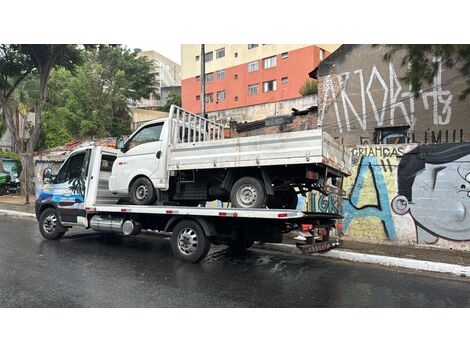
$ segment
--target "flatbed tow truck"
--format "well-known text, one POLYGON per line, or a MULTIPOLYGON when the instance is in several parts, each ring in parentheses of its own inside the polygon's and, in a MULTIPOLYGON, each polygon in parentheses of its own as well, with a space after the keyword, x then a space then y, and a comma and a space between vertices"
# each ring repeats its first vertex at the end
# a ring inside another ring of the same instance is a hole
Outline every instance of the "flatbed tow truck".
POLYGON ((44 187, 36 202, 36 215, 41 233, 47 240, 59 240, 70 227, 81 227, 97 231, 117 234, 125 236, 136 235, 144 231, 171 238, 171 248, 176 258, 190 262, 197 262, 206 256, 211 244, 227 244, 232 250, 243 250, 248 248, 256 241, 264 243, 282 243, 284 233, 295 232, 303 236, 306 240, 298 244, 303 253, 324 252, 341 245, 341 238, 329 238, 335 227, 341 235, 341 215, 337 213, 314 213, 291 209, 218 208, 171 205, 136 205, 126 204, 119 195, 109 191, 108 182, 118 151, 112 148, 96 146, 90 146, 73 151, 55 176, 47 167, 43 175, 44 187))

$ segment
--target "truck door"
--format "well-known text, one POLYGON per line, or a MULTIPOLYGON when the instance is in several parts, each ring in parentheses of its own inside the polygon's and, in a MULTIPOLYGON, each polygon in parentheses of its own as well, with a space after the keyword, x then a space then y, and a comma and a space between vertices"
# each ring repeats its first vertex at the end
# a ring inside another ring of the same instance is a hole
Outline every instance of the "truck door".
POLYGON ((88 168, 91 150, 89 149, 71 155, 63 165, 54 179, 53 192, 52 201, 57 205, 58 213, 62 223, 66 223, 77 224, 77 217, 82 217, 86 216, 84 205, 84 201, 86 190, 88 168))
POLYGON ((144 127, 130 138, 126 143, 124 149, 119 152, 115 172, 120 177, 116 177, 116 185, 118 189, 124 189, 128 188, 130 181, 137 175, 144 175, 149 177, 156 172, 159 166, 159 162, 164 152, 161 138, 163 122, 152 124, 144 127))

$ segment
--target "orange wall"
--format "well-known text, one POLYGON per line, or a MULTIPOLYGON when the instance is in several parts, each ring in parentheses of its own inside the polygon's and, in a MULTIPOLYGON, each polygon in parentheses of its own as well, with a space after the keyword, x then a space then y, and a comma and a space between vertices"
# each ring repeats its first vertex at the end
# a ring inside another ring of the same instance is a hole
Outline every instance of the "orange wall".
MULTIPOLYGON (((288 59, 282 59, 280 54, 277 55, 277 64, 274 68, 263 69, 263 60, 259 60, 259 70, 252 72, 248 72, 248 63, 231 67, 225 69, 225 79, 221 80, 217 80, 216 72, 213 73, 214 80, 206 84, 206 94, 213 93, 214 98, 213 102, 206 103, 206 111, 208 112, 276 101, 300 97, 299 89, 308 77, 308 73, 318 66, 319 62, 320 48, 313 46, 310 46, 288 52, 288 59), (263 82, 273 80, 277 80, 277 90, 271 92, 263 93, 263 82), (248 95, 248 85, 259 83, 259 93, 255 95, 248 95), (225 90, 226 95, 225 100, 217 101, 217 91, 225 90), (288 83, 284 84, 280 83, 283 77, 288 77, 288 83), (238 73, 238 79, 233 78, 238 73), (238 96, 238 101, 234 101, 236 96, 238 96)), ((197 113, 201 111, 201 101, 196 100, 196 96, 200 95, 200 81, 194 77, 182 80, 182 104, 184 109, 197 113)), ((324 53, 326 58, 328 53, 324 53)))

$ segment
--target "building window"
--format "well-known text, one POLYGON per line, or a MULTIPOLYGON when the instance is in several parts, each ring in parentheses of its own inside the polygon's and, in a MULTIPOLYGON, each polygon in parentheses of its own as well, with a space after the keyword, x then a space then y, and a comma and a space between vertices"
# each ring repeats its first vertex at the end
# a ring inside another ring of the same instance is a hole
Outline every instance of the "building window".
POLYGON ((253 85, 248 85, 248 95, 254 95, 259 93, 259 84, 251 84, 253 85))
POLYGON ((287 84, 288 82, 288 77, 284 77, 281 79, 281 83, 283 84, 287 84))
POLYGON ((325 55, 325 51, 324 49, 320 49, 320 61, 321 61, 323 60, 325 55))
POLYGON ((238 102, 238 96, 235 96, 234 99, 235 102, 238 102))
POLYGON ((248 65, 248 72, 250 72, 257 71, 259 68, 259 61, 257 60, 255 61, 249 62, 248 65))
POLYGON ((213 52, 207 52, 209 53, 205 53, 205 62, 209 62, 213 60, 213 52))
POLYGON ((285 52, 281 54, 281 58, 283 59, 287 59, 288 57, 288 52, 285 52))
POLYGON ((239 79, 238 78, 238 74, 235 74, 234 77, 235 80, 239 79))
POLYGON ((200 60, 200 56, 198 55, 195 56, 195 61, 199 61, 200 60))
POLYGON ((225 100, 225 91, 218 91, 217 94, 217 98, 218 102, 220 100, 225 100))
POLYGON ((213 73, 211 72, 212 73, 207 73, 205 76, 205 80, 206 82, 210 82, 213 81, 213 73))
POLYGON ((222 80, 225 79, 225 69, 217 71, 217 78, 218 80, 222 80))
POLYGON ((376 144, 397 144, 408 143, 408 132, 409 126, 403 126, 399 127, 375 128, 376 144))
POLYGON ((276 80, 271 80, 273 81, 268 81, 263 83, 263 92, 276 91, 276 80))
POLYGON ((248 49, 252 49, 257 47, 260 45, 258 44, 248 44, 248 49))
POLYGON ((238 52, 235 52, 234 55, 235 58, 238 58, 238 52))
POLYGON ((197 75, 196 78, 197 81, 201 80, 200 79, 200 75, 197 75))
POLYGON ((276 60, 276 56, 272 56, 272 57, 265 58, 263 61, 263 65, 264 69, 266 69, 270 68, 275 67, 277 62, 276 60))
POLYGON ((197 95, 196 97, 196 101, 200 101, 200 95, 197 95))
POLYGON ((213 102, 213 93, 208 93, 207 95, 206 93, 205 99, 206 103, 213 102))
POLYGON ((225 56, 225 47, 221 48, 216 50, 216 56, 217 60, 219 58, 221 58, 225 56))

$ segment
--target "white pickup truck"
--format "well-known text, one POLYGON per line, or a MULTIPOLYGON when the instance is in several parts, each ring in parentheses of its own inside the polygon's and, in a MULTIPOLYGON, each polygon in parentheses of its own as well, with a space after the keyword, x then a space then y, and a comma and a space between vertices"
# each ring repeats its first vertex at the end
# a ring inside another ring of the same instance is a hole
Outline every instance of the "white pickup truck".
POLYGON ((350 153, 329 135, 320 129, 245 137, 225 138, 224 126, 172 105, 168 118, 152 121, 139 128, 125 141, 121 138, 116 142, 119 151, 109 179, 109 189, 112 193, 126 197, 130 196, 131 203, 136 205, 165 204, 196 206, 200 203, 215 200, 231 202, 233 208, 258 208, 295 209, 297 204, 297 194, 317 190, 325 194, 332 192, 341 192, 343 177, 350 174, 350 153))

